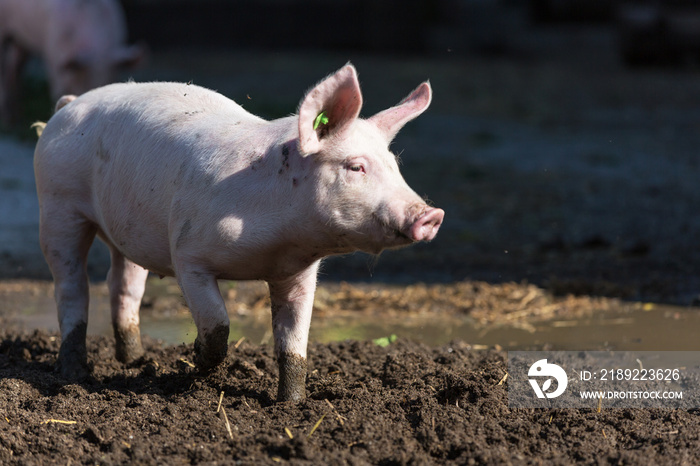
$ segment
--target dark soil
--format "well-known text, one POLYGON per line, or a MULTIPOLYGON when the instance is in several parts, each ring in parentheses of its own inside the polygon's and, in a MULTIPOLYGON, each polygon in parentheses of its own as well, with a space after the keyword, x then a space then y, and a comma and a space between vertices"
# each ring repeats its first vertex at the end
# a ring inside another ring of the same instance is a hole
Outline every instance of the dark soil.
POLYGON ((464 342, 436 348, 401 340, 387 347, 355 341, 310 345, 306 402, 275 404, 277 368, 271 347, 232 343, 225 363, 215 372, 203 378, 192 368, 193 346, 165 346, 147 338, 145 359, 125 368, 113 358, 114 341, 103 337, 88 337, 89 358, 94 367, 94 378, 79 384, 67 383, 53 370, 60 339, 54 334, 38 331, 27 335, 2 331, 0 338, 0 462, 4 464, 234 464, 269 464, 283 462, 323 464, 428 464, 432 463, 569 464, 574 462, 629 464, 697 464, 700 460, 699 439, 700 411, 661 410, 566 410, 512 409, 508 408, 505 352, 472 350, 464 342))

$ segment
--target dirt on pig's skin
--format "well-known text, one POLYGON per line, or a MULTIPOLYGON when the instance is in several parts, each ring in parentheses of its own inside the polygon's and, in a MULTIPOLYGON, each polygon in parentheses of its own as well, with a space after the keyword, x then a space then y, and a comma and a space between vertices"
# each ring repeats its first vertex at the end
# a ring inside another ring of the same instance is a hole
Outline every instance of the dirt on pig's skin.
POLYGON ((306 400, 300 403, 274 403, 278 371, 271 346, 231 343, 225 364, 205 378, 197 375, 190 362, 194 359, 192 345, 170 346, 145 338, 146 357, 125 368, 113 358, 114 340, 103 337, 88 337, 89 360, 94 366, 94 378, 81 383, 67 383, 53 370, 60 341, 57 335, 40 331, 29 333, 15 332, 0 330, 0 464, 274 464, 278 463, 337 464, 479 463, 520 464, 620 463, 625 464, 698 464, 699 458, 700 411, 694 410, 556 410, 514 409, 508 408, 505 353, 498 351, 474 351, 460 341, 436 349, 402 340, 383 348, 369 342, 351 341, 310 345, 306 400))

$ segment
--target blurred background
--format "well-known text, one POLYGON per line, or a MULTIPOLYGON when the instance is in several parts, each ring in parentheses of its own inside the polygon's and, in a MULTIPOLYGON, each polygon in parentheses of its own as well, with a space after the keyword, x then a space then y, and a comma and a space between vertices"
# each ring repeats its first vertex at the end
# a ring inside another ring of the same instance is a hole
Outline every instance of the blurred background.
MULTIPOLYGON (((506 283, 531 284, 553 296, 593 296, 688 306, 698 305, 700 289, 700 202, 698 150, 700 146, 700 4, 686 0, 385 0, 122 0, 130 42, 148 46, 148 59, 120 79, 189 81, 217 90, 267 120, 293 114, 303 94, 315 83, 350 60, 357 68, 365 99, 364 117, 395 104, 427 78, 435 89, 431 109, 403 129, 392 146, 408 184, 447 213, 436 241, 374 257, 360 254, 326 260, 320 280, 401 284, 506 283)), ((38 246, 37 215, 31 161, 34 138, 28 129, 2 133, 0 144, 0 278, 50 278, 38 246)), ((40 60, 33 60, 24 73, 24 112, 27 122, 49 118, 52 109, 40 60)), ((104 280, 109 256, 101 244, 91 252, 90 273, 95 280, 104 280)))

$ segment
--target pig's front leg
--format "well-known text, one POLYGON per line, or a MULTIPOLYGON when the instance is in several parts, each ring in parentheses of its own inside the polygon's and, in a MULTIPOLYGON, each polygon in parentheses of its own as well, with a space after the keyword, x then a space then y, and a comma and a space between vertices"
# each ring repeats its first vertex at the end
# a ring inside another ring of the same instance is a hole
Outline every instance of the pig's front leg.
POLYGON ((198 333, 194 344, 195 352, 195 363, 200 371, 206 372, 220 364, 225 358, 227 353, 230 321, 226 310, 225 303, 221 295, 216 278, 211 274, 197 270, 182 271, 178 269, 178 282, 195 321, 198 333))
POLYGON ((148 271, 124 257, 116 248, 111 248, 111 266, 107 279, 110 292, 111 315, 116 343, 116 359, 124 363, 130 363, 141 357, 144 352, 141 341, 139 325, 139 313, 141 301, 145 290, 145 284, 148 271))
POLYGON ((270 290, 273 332, 275 343, 275 352, 278 360, 279 370, 279 379, 277 401, 300 401, 306 397, 305 386, 307 371, 307 362, 306 357, 309 331, 316 285, 316 277, 318 266, 317 261, 298 276, 282 281, 269 281, 270 290))

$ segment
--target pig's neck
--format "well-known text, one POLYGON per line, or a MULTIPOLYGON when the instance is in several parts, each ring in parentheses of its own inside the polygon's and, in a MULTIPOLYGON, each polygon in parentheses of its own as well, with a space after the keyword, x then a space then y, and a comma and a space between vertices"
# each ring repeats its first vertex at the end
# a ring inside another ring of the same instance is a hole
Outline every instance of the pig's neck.
POLYGON ((320 162, 313 156, 302 156, 298 148, 298 115, 269 121, 270 139, 265 148, 265 158, 268 165, 267 174, 270 178, 269 201, 274 204, 271 208, 277 228, 277 234, 281 238, 284 260, 296 261, 301 268, 304 264, 309 265, 328 255, 347 253, 354 250, 338 243, 338 237, 328 231, 327 213, 319 199, 319 186, 321 182, 319 176, 320 162))

